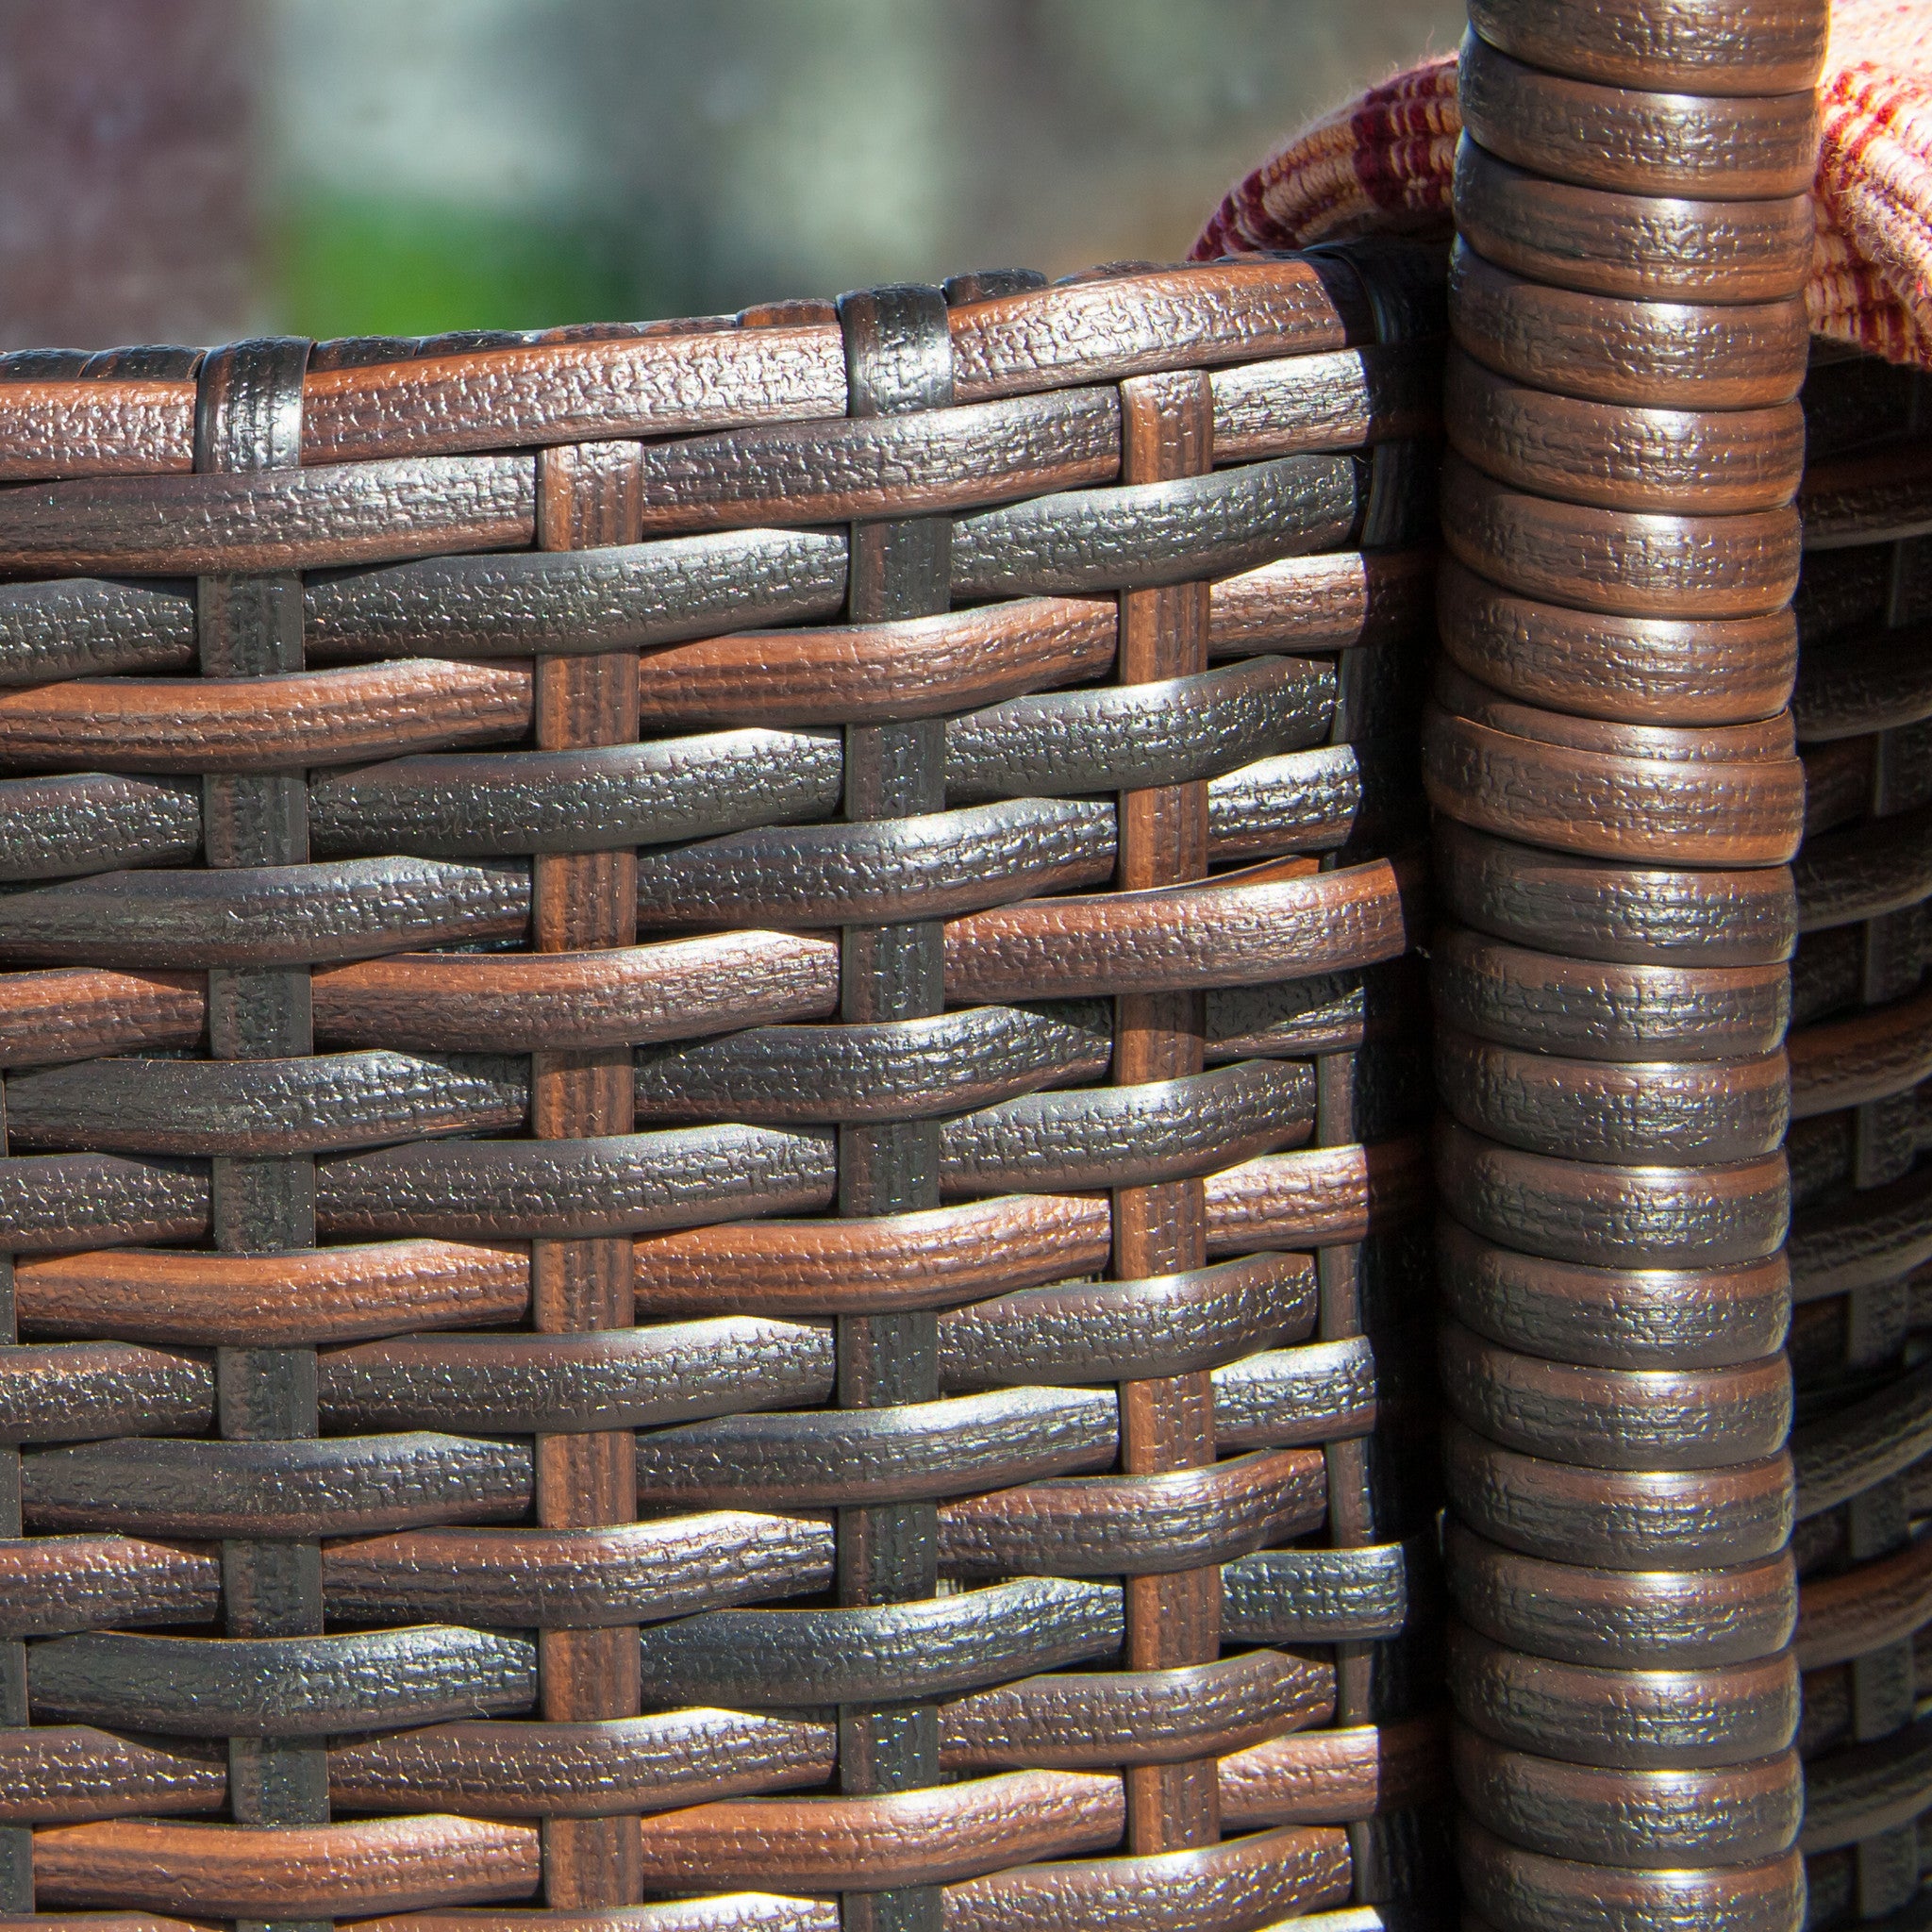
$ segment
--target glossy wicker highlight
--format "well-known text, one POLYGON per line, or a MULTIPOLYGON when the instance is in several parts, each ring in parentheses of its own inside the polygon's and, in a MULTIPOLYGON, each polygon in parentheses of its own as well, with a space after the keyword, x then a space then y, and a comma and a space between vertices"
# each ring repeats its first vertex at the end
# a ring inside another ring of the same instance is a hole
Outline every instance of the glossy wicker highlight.
POLYGON ((1426 1893, 1441 1731, 1415 1639, 1430 1490, 1383 1435, 1427 1305, 1410 988, 1413 650, 1428 607, 1435 268, 1396 249, 1287 260, 964 281, 639 330, 10 358, 0 368, 0 1050, 7 1072, 0 1217, 17 1328, 0 1374, 0 1909, 432 1927, 608 1923, 658 1927, 1246 1930, 1323 1905, 1426 1893))

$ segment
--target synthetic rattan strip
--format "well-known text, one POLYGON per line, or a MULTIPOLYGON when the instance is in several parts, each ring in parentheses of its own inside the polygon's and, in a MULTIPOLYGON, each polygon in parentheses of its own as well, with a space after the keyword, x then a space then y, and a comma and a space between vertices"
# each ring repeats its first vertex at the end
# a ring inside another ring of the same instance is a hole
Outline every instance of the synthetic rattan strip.
MULTIPOLYGON (((1123 480, 1129 485, 1204 472, 1210 460, 1211 411, 1204 378, 1180 375, 1133 378, 1122 386, 1123 480)), ((1211 1398, 1205 1377, 1197 1374, 1124 1383, 1121 1391, 1121 1468, 1137 1475, 1212 1465, 1216 1451, 1211 1398)), ((1128 1578, 1125 1656, 1131 1669, 1150 1671, 1204 1663, 1219 1655, 1219 1588, 1212 1572, 1128 1578)), ((1194 784, 1123 794, 1120 807, 1119 884, 1129 891, 1199 878, 1207 867, 1206 787, 1194 784)), ((1182 1273, 1206 1262, 1205 1201, 1199 1181, 1180 1180, 1115 1193, 1112 1257, 1116 1274, 1127 1280, 1182 1273)), ((1120 621, 1119 674, 1129 683, 1189 676, 1207 666, 1207 587, 1185 585, 1123 593, 1120 621)), ((1218 1798, 1211 1763, 1197 1761, 1127 1770, 1127 1849, 1144 1855, 1213 1842, 1220 1835, 1218 1798)), ((1205 1016, 1200 993, 1123 994, 1116 1002, 1114 1078, 1124 1083, 1179 1078, 1201 1071, 1205 1016)))
MULTIPOLYGON (((538 459, 538 539, 544 551, 582 549, 635 541, 642 496, 638 459, 630 444, 563 445, 543 449, 538 459)), ((635 853, 620 850, 539 855, 532 859, 532 941, 538 953, 569 953, 630 946, 636 941, 635 853)), ((538 1435, 535 1446, 536 1515, 541 1525, 576 1531, 630 1524, 637 1514, 632 1436, 623 1428, 606 1432, 538 1435)), ((620 1236, 532 1241, 530 1262, 532 1325, 546 1333, 632 1328, 630 1244, 620 1236)), ((638 660, 621 650, 599 655, 541 659, 536 671, 535 737, 546 752, 629 742, 636 735, 638 660)), ((591 1629, 545 1628, 541 1637, 541 1713, 552 1723, 628 1720, 639 1714, 636 1630, 620 1626, 591 1629)), ((579 1051, 539 1050, 531 1058, 531 1126, 540 1140, 627 1133, 633 1115, 631 1054, 615 1046, 579 1051)), ((641 1895, 641 1850, 633 1820, 550 1820, 543 1840, 544 1896, 554 1907, 629 1906, 641 1895)))
MULTIPOLYGON (((939 290, 910 287, 846 297, 841 306, 851 419, 888 419, 947 405, 954 399, 954 366, 944 297, 939 290)), ((850 1025, 911 1025, 943 1007, 942 941, 936 921, 848 927, 841 934, 840 1018, 850 1025)), ((941 611, 949 601, 951 525, 937 517, 852 525, 847 610, 854 624, 899 622, 941 611)), ((839 1601, 854 1607, 931 1597, 938 1590, 938 1517, 931 1502, 912 1500, 842 1509, 837 1517, 839 1601)), ((902 819, 944 805, 944 734, 938 720, 846 726, 844 815, 852 820, 902 819)), ((839 1209, 848 1218, 916 1213, 940 1205, 940 1127, 929 1120, 842 1126, 839 1139, 839 1209)), ((931 1401, 939 1392, 936 1318, 924 1311, 841 1317, 837 1328, 839 1399, 842 1407, 867 1410, 931 1401)), ((855 1796, 906 1791, 939 1781, 939 1717, 929 1705, 870 1707, 858 1699, 839 1706, 839 1789, 855 1796)), ((928 1886, 847 1895, 844 1921, 859 1932, 920 1932, 938 1916, 940 1900, 928 1886)))
MULTIPOLYGON (((196 469, 229 473, 288 470, 300 460, 302 377, 308 343, 266 341, 210 354, 201 368, 196 424, 196 469)), ((204 576, 196 586, 203 675, 249 678, 300 671, 303 663, 300 579, 285 575, 256 579, 204 576)), ((307 1249, 314 1245, 314 1162, 302 1153, 266 1159, 234 1152, 211 1161, 211 1231, 219 1248, 235 1251, 307 1249)), ((319 1546, 314 1542, 227 1541, 223 1546, 223 1598, 229 1638, 287 1641, 316 1637, 323 1628, 319 1546)), ((308 857, 307 782, 302 773, 266 772, 236 776, 210 773, 202 778, 205 849, 212 866, 299 864, 308 857)), ((208 980, 208 1042, 216 1058, 279 1060, 311 1051, 310 989, 305 967, 213 972, 208 980)), ((287 1738, 217 1723, 228 1731, 230 1814, 242 1825, 321 1826, 329 1815, 325 1755, 298 1732, 287 1738)), ((318 1431, 314 1351, 242 1348, 219 1350, 217 1367, 221 1434, 242 1441, 313 1437, 318 1431)), ((117 1696, 137 1699, 131 1684, 117 1685, 117 1696)))

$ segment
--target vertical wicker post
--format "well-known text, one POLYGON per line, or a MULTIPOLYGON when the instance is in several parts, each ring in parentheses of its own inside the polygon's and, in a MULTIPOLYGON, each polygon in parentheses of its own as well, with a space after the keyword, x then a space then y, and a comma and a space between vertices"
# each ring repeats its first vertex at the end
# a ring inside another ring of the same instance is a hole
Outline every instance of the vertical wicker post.
MULTIPOLYGON (((560 444, 541 451, 537 467, 537 542, 541 551, 579 550, 635 542, 642 507, 641 467, 636 444, 560 444)), ((620 847, 533 855, 531 948, 544 954, 630 947, 637 933, 636 850, 620 847)), ((634 648, 540 658, 534 678, 534 738, 539 748, 557 751, 633 743, 638 736, 639 658, 634 648)), ((628 1329, 633 1325, 633 1243, 621 1235, 533 1240, 530 1261, 532 1326, 546 1334, 628 1329)), ((571 1530, 626 1525, 637 1516, 634 1435, 621 1430, 539 1435, 535 1443, 536 1514, 544 1526, 571 1530)), ((560 1724, 635 1718, 639 1708, 639 1648, 635 1624, 575 1629, 565 1624, 543 1629, 539 1645, 542 1715, 560 1724)), ((634 1110, 631 1052, 618 1045, 583 1051, 538 1050, 531 1058, 531 1131, 541 1141, 630 1133, 634 1110)), ((640 1849, 635 1817, 546 1819, 543 1837, 544 1896, 555 1908, 631 1905, 640 1893, 640 1849)))
MULTIPOLYGON (((1121 388, 1124 483, 1156 483, 1204 473, 1212 465, 1212 399, 1204 373, 1179 372, 1128 380, 1121 388)), ((1220 1567, 1127 1577, 1125 1661, 1133 1671, 1165 1670, 1214 1661, 1220 1655, 1220 1567)), ((1209 1466, 1216 1460, 1211 1379, 1205 1371, 1124 1383, 1120 1394, 1121 1464, 1140 1476, 1209 1466)), ((1184 883, 1204 876, 1208 863, 1208 786, 1199 782, 1127 792, 1120 797, 1118 882, 1126 891, 1184 883)), ((1113 1263, 1119 1278, 1130 1281, 1198 1270, 1207 1260, 1204 1185, 1190 1177, 1117 1191, 1114 1200, 1113 1263)), ((1141 684, 1201 674, 1208 669, 1208 584, 1201 582, 1130 591, 1121 596, 1119 674, 1123 684, 1141 684)), ((1124 1085, 1178 1079, 1204 1071, 1204 995, 1182 991, 1122 995, 1116 1002, 1114 1078, 1124 1085)), ((1126 1774, 1128 1848, 1139 1854, 1213 1843, 1220 1836, 1215 1762, 1197 1760, 1130 1767, 1126 1774)))
MULTIPOLYGON (((262 340, 211 353, 201 364, 195 425, 195 469, 223 475, 292 470, 300 464, 307 341, 262 340)), ((299 672, 304 666, 302 589, 300 576, 282 573, 258 576, 203 575, 196 586, 200 665, 204 677, 257 677, 299 672)), ((211 1159, 211 1234, 219 1249, 250 1254, 305 1250, 315 1243, 315 1161, 309 1153, 264 1156, 236 1151, 211 1159)), ((305 772, 209 773, 203 779, 203 849, 211 867, 297 866, 308 858, 308 783, 305 772)), ((225 1629, 230 1638, 272 1640, 320 1635, 323 1625, 320 1545, 306 1540, 225 1541, 222 1548, 225 1629)), ((216 1059, 283 1060, 313 1052, 309 971, 296 965, 210 970, 207 1033, 216 1059)), ((228 1347, 217 1351, 217 1393, 222 1435, 230 1441, 282 1442, 317 1435, 317 1356, 314 1348, 228 1347)), ((229 1807, 239 1824, 303 1827, 324 1823, 329 1814, 326 1757, 319 1740, 247 1735, 229 1740, 229 1807)), ((251 1138, 244 1131, 230 1138, 238 1150, 251 1138)))
MULTIPOLYGON (((952 346, 941 291, 910 286, 848 295, 841 304, 850 416, 872 419, 944 407, 953 400, 952 346)), ((950 607, 951 519, 929 517, 853 525, 846 610, 854 625, 925 617, 950 607)), ((844 927, 841 936, 840 1018, 854 1024, 904 1022, 938 1014, 944 1007, 942 933, 937 919, 898 924, 844 927)), ((939 1586, 938 1507, 921 1500, 841 1509, 838 1519, 839 1601, 856 1607, 932 1598, 939 1586)), ((902 819, 944 808, 944 723, 924 718, 845 727, 844 812, 853 822, 902 819)), ((922 1309, 844 1317, 838 1326, 839 1401, 864 1410, 936 1400, 940 1394, 937 1312, 922 1309)), ((869 1217, 936 1209, 940 1204, 940 1126, 924 1118, 841 1127, 839 1139, 839 1212, 869 1217)), ((839 1720, 840 1789, 856 1795, 898 1791, 940 1782, 939 1716, 930 1702, 880 1707, 841 1706, 839 1720)), ((934 1885, 847 1893, 842 1907, 846 1932, 939 1932, 941 1894, 934 1885)))
POLYGON ((1790 873, 1805 802, 1789 714, 1804 325, 1823 4, 1756 7, 1658 0, 1474 0, 1462 61, 1448 427, 1456 457, 1444 477, 1443 672, 1424 744, 1451 929, 1437 950, 1446 1332, 1452 1586, 1462 1618, 1451 1669, 1463 1871, 1474 1911, 1506 1932, 1669 1925, 1795 1931, 1803 1917, 1793 1658, 1789 1376, 1776 1352, 1788 1307, 1784 965, 1796 933, 1790 873))

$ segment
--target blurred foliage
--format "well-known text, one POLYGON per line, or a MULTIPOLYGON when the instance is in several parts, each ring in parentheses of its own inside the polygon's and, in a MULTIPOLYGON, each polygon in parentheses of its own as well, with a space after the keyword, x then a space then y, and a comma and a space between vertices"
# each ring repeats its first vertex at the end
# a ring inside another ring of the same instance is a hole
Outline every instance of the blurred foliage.
POLYGON ((1456 43, 1464 0, 253 0, 265 35, 258 139, 272 189, 263 209, 268 307, 279 325, 306 333, 425 332, 735 310, 748 303, 1013 263, 1062 274, 1100 259, 1179 258, 1226 186, 1295 126, 1406 61, 1456 43))
POLYGON ((608 225, 513 209, 466 208, 313 191, 290 202, 271 242, 278 306, 304 333, 317 337, 422 335, 470 327, 539 328, 575 320, 632 316, 646 308, 635 250, 608 225))

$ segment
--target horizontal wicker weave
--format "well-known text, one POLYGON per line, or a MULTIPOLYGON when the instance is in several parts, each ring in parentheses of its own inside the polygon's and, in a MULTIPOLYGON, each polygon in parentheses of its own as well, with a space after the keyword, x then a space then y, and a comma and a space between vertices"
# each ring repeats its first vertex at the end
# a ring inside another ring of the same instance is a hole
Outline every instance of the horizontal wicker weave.
POLYGON ((1932 1847, 1918 1820, 1932 1807, 1932 1724, 1917 1716, 1932 1671, 1919 1660, 1932 1624, 1932 1370, 1924 1364, 1932 1314, 1922 1277, 1932 1256, 1932 1173, 1920 1088, 1932 1073, 1932 997, 1924 990, 1932 935, 1932 378, 1864 358, 1815 359, 1807 386, 1806 556, 1796 602, 1800 646, 1794 721, 1807 769, 1807 831, 1796 867, 1801 936, 1793 967, 1790 1158, 1794 1208, 1790 1255, 1795 1308, 1790 1350, 1796 1389, 1798 1629, 1810 1924, 1821 1927, 1924 1913, 1921 1869, 1932 1847))
POLYGON ((1243 1932, 1314 1907, 1440 1893, 1427 1806, 1441 1778, 1424 1600, 1428 1430, 1399 1407, 1429 1303, 1412 991, 1415 642, 1429 608, 1436 261, 1391 248, 1077 278, 981 277, 687 324, 546 335, 9 357, 0 363, 1 1249, 19 1338, 1 1351, 0 1911, 443 1927, 625 1922, 639 1926, 1046 1932, 1104 1924, 1243 1932))

